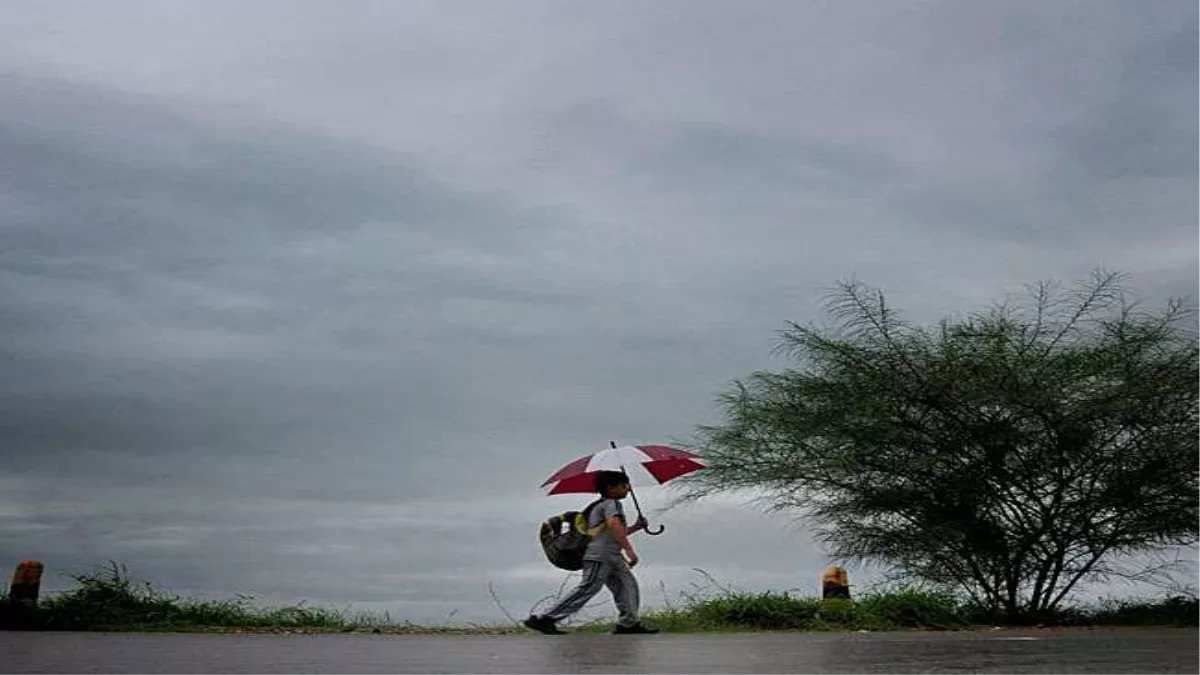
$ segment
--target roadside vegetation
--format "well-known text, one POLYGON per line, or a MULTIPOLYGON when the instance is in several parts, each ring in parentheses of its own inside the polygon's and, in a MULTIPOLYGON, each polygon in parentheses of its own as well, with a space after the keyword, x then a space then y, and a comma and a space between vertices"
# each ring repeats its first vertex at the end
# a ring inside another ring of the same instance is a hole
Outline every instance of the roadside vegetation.
POLYGON ((469 625, 450 627, 419 626, 405 621, 396 621, 387 613, 380 615, 301 604, 279 607, 264 607, 256 605, 252 596, 240 595, 224 600, 194 600, 166 592, 147 582, 134 580, 124 566, 111 563, 97 571, 72 577, 76 584, 74 588, 44 597, 24 621, 26 628, 39 630, 87 631, 182 632, 375 632, 406 633, 501 632, 494 627, 469 625))
MULTIPOLYGON (((395 620, 389 615, 375 615, 301 604, 282 607, 257 607, 249 595, 221 601, 203 601, 181 598, 132 579, 123 567, 113 564, 94 573, 77 576, 75 588, 44 597, 24 623, 27 629, 81 631, 197 632, 432 633, 500 634, 525 632, 514 623, 492 625, 462 624, 446 626, 424 626, 395 620)), ((716 584, 680 594, 679 600, 647 612, 645 620, 667 632, 721 632, 779 630, 821 631, 960 630, 994 627, 996 619, 986 611, 948 593, 912 587, 898 587, 864 593, 854 600, 827 600, 784 592, 748 592, 716 584)), ((1050 614, 1026 617, 1023 621, 1006 621, 1003 626, 1196 626, 1200 607, 1195 596, 1175 596, 1158 599, 1112 600, 1062 609, 1050 614)), ((607 632, 613 625, 605 621, 590 621, 569 626, 577 632, 607 632)))
MULTIPOLYGON (((1154 562, 1184 547, 1194 547, 1200 534, 1200 475, 1197 471, 1200 349, 1193 303, 1177 300, 1153 309, 1125 291, 1122 274, 1099 272, 1070 289, 1049 281, 1031 285, 1027 297, 1010 297, 971 313, 955 313, 935 322, 912 322, 902 317, 881 291, 850 280, 830 294, 826 323, 790 324, 778 340, 787 368, 754 373, 728 387, 721 397, 722 423, 699 428, 693 447, 705 458, 708 468, 679 480, 690 489, 683 501, 738 491, 756 491, 765 506, 801 517, 834 559, 882 565, 910 581, 951 589, 1009 623, 1072 616, 1078 589, 1089 584, 1160 578, 1171 571, 1154 562)), ((1095 616, 1157 614, 1159 609, 1134 609, 1126 603, 1112 606, 1095 616)))
MULTIPOLYGON (((1156 598, 1109 599, 1065 607, 1055 611, 1016 617, 987 608, 951 592, 902 585, 868 591, 851 600, 824 600, 791 592, 738 590, 715 583, 703 589, 682 594, 681 602, 649 611, 646 615, 646 622, 666 632, 724 632, 774 630, 829 631, 966 630, 1033 627, 1101 627, 1134 626, 1187 627, 1200 624, 1200 603, 1194 594, 1172 595, 1156 598)), ((613 623, 597 621, 580 626, 578 630, 604 632, 613 628, 613 623)))

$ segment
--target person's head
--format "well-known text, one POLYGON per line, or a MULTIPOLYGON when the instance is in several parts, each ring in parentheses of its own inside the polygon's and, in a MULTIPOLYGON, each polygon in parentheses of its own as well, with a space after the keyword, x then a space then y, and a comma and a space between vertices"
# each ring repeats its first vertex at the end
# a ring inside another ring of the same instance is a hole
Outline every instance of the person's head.
POLYGON ((627 496, 630 491, 630 485, 629 478, 624 472, 610 471, 602 471, 597 474, 595 478, 595 491, 603 498, 618 499, 622 499, 627 496))

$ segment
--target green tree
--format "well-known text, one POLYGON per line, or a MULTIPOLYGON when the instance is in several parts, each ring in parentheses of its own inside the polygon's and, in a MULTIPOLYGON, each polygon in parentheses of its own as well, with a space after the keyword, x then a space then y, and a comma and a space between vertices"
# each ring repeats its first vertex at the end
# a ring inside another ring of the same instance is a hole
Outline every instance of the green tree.
POLYGON ((1015 618, 1054 611, 1080 582, 1122 573, 1118 562, 1128 554, 1160 551, 1197 541, 1198 504, 1197 344, 1193 313, 1176 300, 1154 313, 1128 301, 1120 275, 1098 273, 1071 291, 1047 282, 1031 287, 1029 298, 922 327, 905 321, 886 303, 883 293, 857 283, 842 283, 830 298, 831 328, 789 324, 779 348, 796 362, 794 369, 753 374, 723 394, 724 424, 700 428, 697 444, 711 468, 693 476, 688 499, 731 490, 757 490, 773 508, 798 511, 809 519, 835 559, 882 563, 905 576, 960 589, 983 606, 1015 618))

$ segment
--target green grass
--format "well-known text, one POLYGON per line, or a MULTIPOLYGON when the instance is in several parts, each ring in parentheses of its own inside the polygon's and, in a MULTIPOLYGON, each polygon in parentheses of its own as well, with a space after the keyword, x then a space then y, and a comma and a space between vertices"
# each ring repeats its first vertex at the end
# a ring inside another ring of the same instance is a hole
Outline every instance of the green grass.
POLYGON ((785 630, 808 629, 815 627, 821 602, 811 598, 796 598, 785 592, 781 593, 767 591, 760 593, 729 592, 717 597, 698 602, 687 608, 702 626, 735 626, 759 630, 785 630))
POLYGON ((965 606, 950 594, 913 588, 901 588, 892 592, 868 594, 857 603, 862 616, 872 622, 906 628, 943 629, 956 629, 966 627, 969 623, 969 614, 965 606))
MULTIPOLYGON (((435 627, 393 622, 389 615, 356 614, 303 604, 273 608, 258 608, 247 595, 221 601, 194 601, 158 591, 146 582, 135 582, 124 568, 113 563, 97 572, 74 577, 76 588, 43 598, 32 616, 31 628, 50 630, 135 631, 255 631, 423 633, 504 633, 524 631, 518 626, 489 626, 435 627)), ((854 600, 826 600, 784 592, 746 592, 723 586, 708 576, 712 585, 680 594, 680 600, 645 613, 646 622, 666 632, 817 631, 883 631, 907 629, 952 630, 992 625, 990 618, 949 594, 913 587, 900 587, 863 593, 854 600)), ((1200 608, 1195 597, 1173 597, 1160 600, 1108 600, 1088 606, 1073 607, 1025 623, 1068 626, 1197 626, 1200 608)), ((611 631, 612 621, 593 621, 570 627, 585 634, 611 631)))
POLYGON ((1173 596, 1160 600, 1132 599, 1106 599, 1083 608, 1070 608, 1062 612, 1056 623, 1063 625, 1111 626, 1170 626, 1181 627, 1199 625, 1200 605, 1196 597, 1173 596))
POLYGON ((240 596, 232 600, 214 601, 190 601, 156 590, 150 584, 134 582, 124 569, 114 564, 98 572, 74 577, 77 587, 69 591, 48 597, 39 603, 36 619, 39 627, 52 630, 182 630, 200 628, 316 628, 324 630, 337 630, 354 626, 340 613, 329 609, 299 605, 280 608, 256 608, 251 603, 251 598, 240 596))
MULTIPOLYGON (((1196 598, 1178 596, 1161 599, 1110 600, 1068 608, 1030 620, 1006 623, 996 620, 949 593, 908 586, 865 592, 854 600, 827 600, 784 592, 744 592, 716 584, 716 591, 684 593, 682 604, 645 613, 646 622, 666 632, 730 632, 776 630, 837 631, 962 630, 1004 625, 1089 626, 1197 626, 1200 612, 1196 598)), ((613 626, 612 621, 595 621, 576 628, 583 632, 608 632, 613 626)))
MULTIPOLYGON (((910 590, 865 595, 858 600, 825 600, 815 597, 804 597, 785 592, 746 592, 724 589, 711 597, 690 597, 683 606, 649 611, 645 617, 646 622, 666 632, 745 631, 774 631, 787 630, 820 631, 924 629, 959 629, 969 627, 965 612, 952 598, 932 593, 910 590)), ((586 625, 583 630, 598 632, 611 629, 611 622, 586 625)))
MULTIPOLYGON (((907 629, 944 630, 969 628, 971 614, 967 607, 949 594, 909 587, 901 587, 867 592, 852 600, 824 600, 818 597, 778 591, 752 592, 737 590, 698 570, 708 582, 703 586, 693 585, 691 590, 680 594, 680 602, 673 603, 664 596, 667 607, 644 612, 645 622, 666 632, 813 631, 885 631, 907 629)), ((603 632, 613 629, 612 621, 594 621, 574 628, 584 632, 603 632)))
POLYGON ((366 614, 351 615, 347 612, 301 604, 281 607, 256 607, 251 597, 240 595, 231 600, 211 601, 190 600, 159 591, 146 582, 136 583, 124 568, 113 563, 97 572, 73 577, 77 584, 75 588, 42 599, 32 617, 32 627, 43 630, 136 631, 253 631, 336 632, 374 631, 394 633, 405 632, 495 632, 499 629, 479 626, 458 628, 420 626, 408 622, 394 623, 386 613, 383 617, 366 614))

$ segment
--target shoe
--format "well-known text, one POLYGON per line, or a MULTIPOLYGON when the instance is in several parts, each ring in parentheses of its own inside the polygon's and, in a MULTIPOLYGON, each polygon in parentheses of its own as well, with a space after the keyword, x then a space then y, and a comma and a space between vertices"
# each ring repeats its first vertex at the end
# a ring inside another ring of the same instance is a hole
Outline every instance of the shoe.
POLYGON ((617 625, 612 634, 658 634, 660 631, 656 629, 649 628, 642 624, 638 623, 631 626, 627 626, 617 625))
POLYGON ((532 615, 523 622, 527 628, 549 635, 561 635, 566 633, 558 629, 555 621, 532 615))

